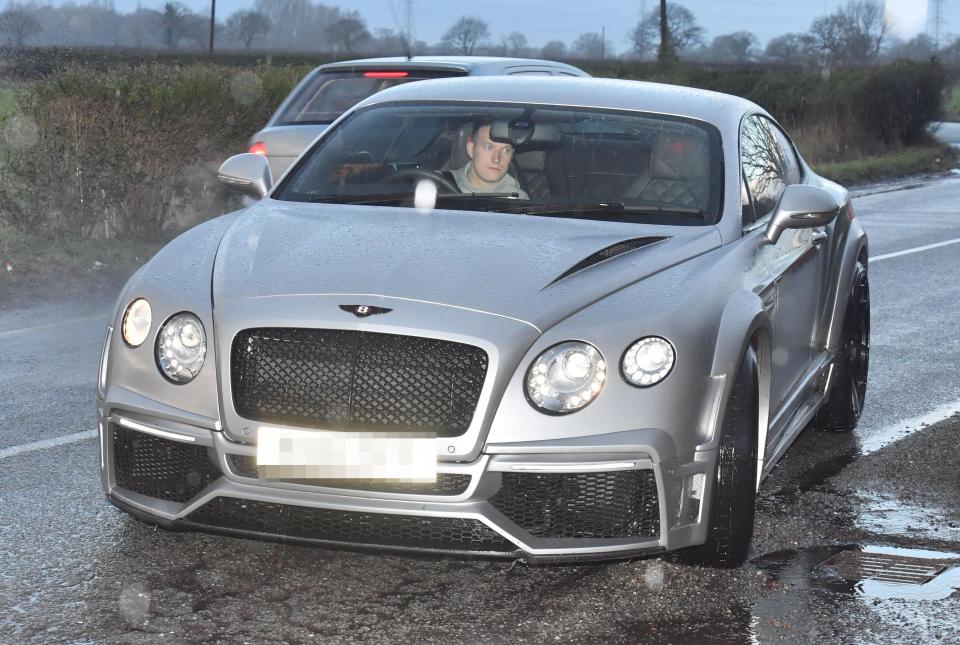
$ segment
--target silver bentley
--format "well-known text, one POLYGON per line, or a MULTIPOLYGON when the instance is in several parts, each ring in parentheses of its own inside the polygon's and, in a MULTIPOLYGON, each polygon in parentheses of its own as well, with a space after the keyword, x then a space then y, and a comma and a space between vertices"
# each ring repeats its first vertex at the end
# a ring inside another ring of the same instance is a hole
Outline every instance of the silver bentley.
POLYGON ((221 181, 261 200, 251 207, 207 221, 173 240, 128 281, 107 330, 97 386, 102 483, 110 502, 140 519, 164 527, 331 546, 510 557, 536 562, 626 558, 672 551, 684 562, 736 567, 749 555, 756 489, 805 426, 849 432, 858 421, 866 390, 869 343, 867 241, 845 189, 813 173, 771 115, 747 100, 701 90, 629 81, 542 77, 445 79, 398 86, 373 95, 345 113, 275 182, 263 156, 243 153, 223 163, 221 181))

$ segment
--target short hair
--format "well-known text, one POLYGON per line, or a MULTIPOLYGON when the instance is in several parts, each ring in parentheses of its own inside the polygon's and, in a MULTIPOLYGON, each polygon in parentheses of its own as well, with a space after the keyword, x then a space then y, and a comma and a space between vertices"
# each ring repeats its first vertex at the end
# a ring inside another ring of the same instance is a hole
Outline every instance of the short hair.
POLYGON ((478 134, 480 129, 486 126, 492 126, 493 122, 493 119, 488 117, 481 117, 483 118, 478 118, 473 121, 473 125, 470 137, 471 140, 476 140, 478 134))

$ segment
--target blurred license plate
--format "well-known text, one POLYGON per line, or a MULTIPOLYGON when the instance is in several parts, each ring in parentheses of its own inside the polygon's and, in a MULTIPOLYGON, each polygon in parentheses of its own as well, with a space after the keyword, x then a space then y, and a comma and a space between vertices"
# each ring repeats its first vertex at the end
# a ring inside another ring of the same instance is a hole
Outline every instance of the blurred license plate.
POLYGON ((408 436, 385 433, 356 433, 298 430, 273 427, 260 427, 258 433, 257 462, 260 479, 380 479, 423 482, 437 480, 436 438, 428 436, 408 436))

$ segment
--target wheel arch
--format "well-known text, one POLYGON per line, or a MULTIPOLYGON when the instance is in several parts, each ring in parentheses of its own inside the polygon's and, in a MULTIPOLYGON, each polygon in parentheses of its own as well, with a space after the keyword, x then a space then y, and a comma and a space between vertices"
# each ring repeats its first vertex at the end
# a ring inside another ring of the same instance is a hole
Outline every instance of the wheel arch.
POLYGON ((771 404, 771 371, 772 323, 758 296, 750 291, 740 291, 728 302, 721 318, 710 376, 723 380, 722 394, 715 408, 716 412, 712 425, 713 429, 709 443, 711 447, 717 446, 719 425, 735 384, 737 371, 746 352, 751 349, 755 352, 757 367, 758 436, 757 455, 757 486, 759 483, 765 458, 765 447, 769 427, 771 404))
POLYGON ((844 319, 850 294, 850 287, 854 278, 856 265, 861 261, 866 268, 868 261, 868 243, 865 231, 859 221, 852 217, 852 211, 849 205, 838 217, 846 218, 849 224, 837 245, 836 259, 828 275, 836 277, 830 282, 831 288, 827 295, 828 309, 825 319, 827 334, 823 344, 829 351, 834 352, 839 348, 844 319))

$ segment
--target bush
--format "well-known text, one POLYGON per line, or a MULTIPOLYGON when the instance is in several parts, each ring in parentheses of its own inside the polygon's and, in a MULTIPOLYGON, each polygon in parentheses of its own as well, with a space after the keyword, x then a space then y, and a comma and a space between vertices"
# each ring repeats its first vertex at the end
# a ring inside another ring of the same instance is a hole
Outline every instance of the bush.
POLYGON ((59 237, 148 237, 222 211, 235 203, 215 178, 215 169, 225 157, 243 150, 246 139, 263 125, 274 108, 309 67, 237 69, 211 65, 172 66, 142 65, 105 74, 86 68, 73 67, 34 83, 20 102, 20 113, 7 121, 6 130, 34 128, 35 134, 23 134, 24 144, 10 147, 0 174, 0 217, 19 227, 59 237))

